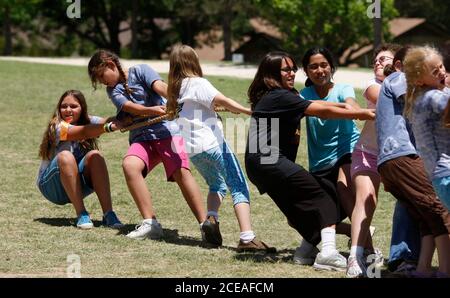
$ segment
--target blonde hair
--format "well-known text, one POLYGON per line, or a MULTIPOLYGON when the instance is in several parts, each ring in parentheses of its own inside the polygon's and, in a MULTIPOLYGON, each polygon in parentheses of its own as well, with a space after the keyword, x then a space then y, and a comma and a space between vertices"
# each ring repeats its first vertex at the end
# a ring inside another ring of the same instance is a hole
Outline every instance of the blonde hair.
POLYGON ((203 77, 203 73, 200 65, 198 56, 194 49, 187 45, 176 45, 172 50, 170 56, 170 67, 168 77, 168 91, 167 114, 175 114, 178 105, 177 102, 179 95, 183 79, 190 77, 203 77))
MULTIPOLYGON (((86 101, 84 95, 80 91, 76 90, 68 90, 63 93, 59 100, 51 118, 44 133, 40 146, 39 153, 39 157, 44 160, 50 160, 55 153, 56 143, 56 127, 61 120, 62 119, 60 111, 60 108, 63 101, 67 96, 73 96, 79 103, 81 107, 81 114, 79 119, 76 124, 79 125, 85 125, 91 123, 88 114, 86 101)), ((82 150, 85 152, 87 152, 91 150, 98 149, 98 146, 95 138, 83 140, 79 142, 82 150)))
POLYGON ((88 72, 94 91, 97 87, 97 83, 99 82, 99 76, 102 75, 105 70, 110 62, 114 63, 119 72, 120 78, 120 82, 123 84, 126 91, 130 96, 132 92, 128 86, 125 73, 123 69, 119 60, 119 57, 115 54, 107 50, 100 49, 96 51, 90 59, 88 66, 88 72))
POLYGON ((427 64, 429 58, 435 55, 442 59, 442 57, 438 51, 434 48, 430 46, 425 46, 421 47, 413 47, 408 50, 404 60, 403 66, 403 70, 405 74, 407 83, 407 90, 405 100, 404 114, 407 118, 411 117, 412 112, 416 99, 423 93, 427 86, 422 86, 418 84, 418 80, 420 80, 429 70, 427 64))

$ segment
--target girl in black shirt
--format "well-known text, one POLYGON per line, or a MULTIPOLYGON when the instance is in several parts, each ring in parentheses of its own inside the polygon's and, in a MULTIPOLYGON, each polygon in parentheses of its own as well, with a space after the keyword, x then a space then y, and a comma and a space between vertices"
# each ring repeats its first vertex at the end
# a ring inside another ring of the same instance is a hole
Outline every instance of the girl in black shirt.
POLYGON ((282 52, 271 52, 265 56, 258 68, 257 72, 248 92, 253 112, 250 127, 245 157, 246 170, 250 181, 255 184, 260 192, 268 194, 287 218, 290 224, 300 233, 304 240, 301 247, 297 249, 294 259, 297 263, 310 265, 314 263, 314 267, 318 269, 346 271, 346 259, 336 250, 335 239, 335 226, 342 220, 337 203, 337 199, 324 191, 317 180, 301 166, 295 163, 298 146, 298 129, 301 118, 308 115, 324 118, 345 118, 365 120, 373 120, 375 116, 373 110, 363 109, 353 109, 346 104, 332 103, 320 101, 307 101, 299 97, 298 93, 294 88, 294 82, 297 66, 294 60, 289 54, 282 52), (316 246, 322 239, 322 249, 319 254, 316 246))

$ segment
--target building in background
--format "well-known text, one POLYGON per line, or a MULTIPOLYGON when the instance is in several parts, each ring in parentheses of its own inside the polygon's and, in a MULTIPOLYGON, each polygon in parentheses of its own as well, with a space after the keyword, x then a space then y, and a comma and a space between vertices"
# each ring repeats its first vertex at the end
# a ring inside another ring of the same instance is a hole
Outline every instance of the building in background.
MULTIPOLYGON (((392 43, 418 45, 430 45, 441 48, 450 42, 450 33, 441 27, 429 22, 423 18, 397 18, 389 21, 389 29, 392 36, 392 43)), ((370 67, 373 54, 373 45, 369 45, 362 47, 355 45, 346 51, 339 60, 340 64, 348 64, 349 66, 370 67)))

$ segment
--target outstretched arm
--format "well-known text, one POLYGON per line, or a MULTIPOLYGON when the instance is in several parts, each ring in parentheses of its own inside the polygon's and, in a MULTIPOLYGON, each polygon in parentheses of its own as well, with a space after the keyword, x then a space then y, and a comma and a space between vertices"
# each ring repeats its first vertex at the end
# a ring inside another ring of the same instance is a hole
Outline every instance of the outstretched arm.
POLYGON ((155 81, 154 81, 151 87, 152 87, 153 91, 154 91, 161 96, 165 98, 167 98, 167 89, 168 85, 163 81, 161 80, 157 80, 155 81))
POLYGON ((330 102, 322 100, 309 100, 312 102, 327 106, 332 106, 341 108, 345 108, 350 110, 355 108, 354 106, 348 103, 332 102, 330 102))
POLYGON ((448 101, 448 102, 443 114, 443 118, 444 126, 450 128, 450 97, 448 101))
POLYGON ((166 107, 164 106, 156 106, 148 107, 128 101, 122 105, 122 111, 127 112, 134 115, 145 116, 158 116, 162 115, 166 113, 166 107))
POLYGON ((234 113, 244 113, 248 115, 249 115, 253 114, 249 108, 245 107, 233 100, 223 95, 222 93, 218 93, 214 98, 212 102, 212 106, 222 106, 234 113))
MULTIPOLYGON (((64 139, 70 141, 88 139, 97 137, 106 132, 112 132, 121 128, 120 122, 116 120, 110 122, 106 122, 103 118, 100 123, 96 124, 78 125, 74 125, 66 127, 67 131, 67 134, 64 139)), ((63 125, 68 125, 66 124, 60 124, 63 125)))
POLYGON ((346 97, 344 101, 348 104, 352 106, 352 107, 356 109, 360 109, 361 108, 357 102, 356 102, 355 98, 351 97, 346 97))
POLYGON ((348 119, 371 120, 375 120, 375 110, 371 109, 363 109, 359 108, 350 110, 345 108, 329 105, 325 105, 319 104, 315 102, 312 102, 305 111, 305 114, 309 116, 316 116, 322 118, 339 118, 348 119))

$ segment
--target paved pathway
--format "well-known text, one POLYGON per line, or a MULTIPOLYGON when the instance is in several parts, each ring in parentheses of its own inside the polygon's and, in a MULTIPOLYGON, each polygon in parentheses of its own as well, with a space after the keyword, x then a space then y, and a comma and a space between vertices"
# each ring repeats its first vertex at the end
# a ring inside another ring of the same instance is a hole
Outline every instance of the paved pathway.
MULTIPOLYGON (((205 75, 212 75, 227 76, 252 79, 256 72, 256 66, 238 65, 233 65, 217 62, 219 63, 202 63, 202 68, 205 75)), ((347 83, 356 88, 364 88, 367 81, 369 81, 373 76, 372 72, 344 69, 338 69, 334 77, 336 83, 347 83)), ((0 60, 21 61, 35 63, 56 64, 82 66, 87 66, 89 58, 52 58, 30 57, 0 57, 0 60)), ((148 64, 159 73, 168 73, 169 69, 169 62, 166 60, 134 60, 120 59, 126 68, 139 63, 146 63, 148 64)), ((297 74, 295 82, 304 83, 306 79, 302 69, 297 74)))

